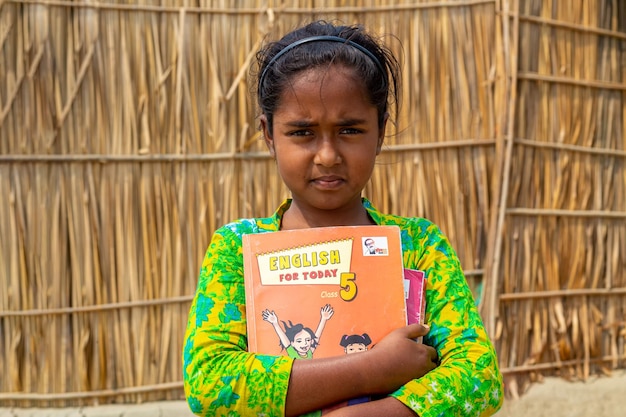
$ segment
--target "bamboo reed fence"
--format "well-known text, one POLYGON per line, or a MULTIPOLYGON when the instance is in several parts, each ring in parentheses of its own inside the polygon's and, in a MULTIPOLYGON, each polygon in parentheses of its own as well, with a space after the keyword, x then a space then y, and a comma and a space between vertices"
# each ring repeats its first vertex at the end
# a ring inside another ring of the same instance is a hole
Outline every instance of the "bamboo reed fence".
POLYGON ((20 406, 63 406, 182 398, 181 342, 201 260, 214 229, 234 218, 270 214, 287 195, 261 142, 248 77, 256 50, 267 37, 275 38, 301 23, 319 18, 362 23, 383 36, 403 59, 404 77, 402 105, 366 193, 381 210, 432 219, 447 233, 457 250, 498 353, 509 396, 517 396, 546 374, 579 379, 626 366, 626 125, 626 6, 622 1, 514 0, 403 1, 361 0, 329 1, 134 1, 0 0, 0 404, 20 406))

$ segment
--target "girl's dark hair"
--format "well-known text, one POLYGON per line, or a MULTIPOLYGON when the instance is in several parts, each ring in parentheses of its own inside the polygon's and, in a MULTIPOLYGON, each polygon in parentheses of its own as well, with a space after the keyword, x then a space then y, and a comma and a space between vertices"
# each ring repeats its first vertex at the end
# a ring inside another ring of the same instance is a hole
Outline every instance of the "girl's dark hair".
MULTIPOLYGON (((293 342, 296 334, 297 334, 304 330, 304 331, 308 332, 312 339, 311 347, 315 347, 318 345, 317 340, 315 334, 312 329, 306 327, 302 324, 298 323, 299 324, 293 324, 290 320, 288 325, 284 320, 283 323, 285 329, 285 333, 288 339, 293 342)), ((287 346, 282 347, 287 349, 287 346)))
POLYGON ((371 343, 371 339, 367 333, 360 335, 355 334, 351 335, 344 335, 340 342, 340 346, 344 347, 344 348, 352 344, 363 344, 367 346, 371 343))
POLYGON ((389 104, 393 102, 397 115, 399 102, 400 65, 389 48, 365 31, 364 27, 357 25, 349 26, 337 25, 324 21, 316 21, 286 34, 282 39, 268 44, 257 53, 258 72, 257 87, 257 98, 260 109, 267 119, 270 135, 273 130, 273 115, 278 105, 281 94, 293 76, 302 71, 319 67, 327 67, 333 64, 342 64, 352 69, 357 77, 363 81, 372 104, 376 107, 380 127, 388 111, 389 104), (334 36, 348 40, 366 49, 370 54, 365 53, 347 43, 320 40, 301 44, 278 56, 281 51, 293 43, 313 36, 334 36), (371 58, 370 53, 378 62, 371 58))

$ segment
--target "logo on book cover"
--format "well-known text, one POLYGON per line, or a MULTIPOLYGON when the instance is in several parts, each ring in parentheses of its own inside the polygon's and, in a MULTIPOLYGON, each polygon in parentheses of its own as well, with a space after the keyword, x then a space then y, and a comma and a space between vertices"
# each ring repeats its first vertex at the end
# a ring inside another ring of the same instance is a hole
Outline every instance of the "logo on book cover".
POLYGON ((299 247, 290 248, 273 252, 258 254, 257 259, 261 281, 261 285, 287 285, 310 284, 340 284, 342 273, 349 273, 350 271, 353 239, 348 238, 333 241, 325 242, 299 247))
POLYGON ((389 253, 387 237, 362 237, 363 255, 366 256, 387 256, 389 253))

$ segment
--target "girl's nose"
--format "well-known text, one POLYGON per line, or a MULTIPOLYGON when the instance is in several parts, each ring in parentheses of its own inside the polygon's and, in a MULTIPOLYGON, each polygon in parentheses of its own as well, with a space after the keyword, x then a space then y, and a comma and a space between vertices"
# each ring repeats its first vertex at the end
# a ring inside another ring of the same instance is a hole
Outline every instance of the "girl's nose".
POLYGON ((336 145, 336 141, 331 138, 326 138, 320 139, 319 143, 314 160, 315 164, 324 166, 329 167, 341 163, 341 156, 338 150, 336 145))

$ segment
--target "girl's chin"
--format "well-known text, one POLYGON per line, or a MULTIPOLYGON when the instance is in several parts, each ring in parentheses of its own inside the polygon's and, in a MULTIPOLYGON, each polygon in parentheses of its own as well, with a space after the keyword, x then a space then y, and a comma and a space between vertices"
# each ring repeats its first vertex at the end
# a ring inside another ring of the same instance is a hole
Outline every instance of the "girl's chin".
POLYGON ((360 194, 356 199, 351 195, 341 195, 337 193, 321 193, 311 196, 305 200, 301 199, 299 203, 305 206, 322 210, 341 210, 348 207, 361 206, 361 201, 360 194))

